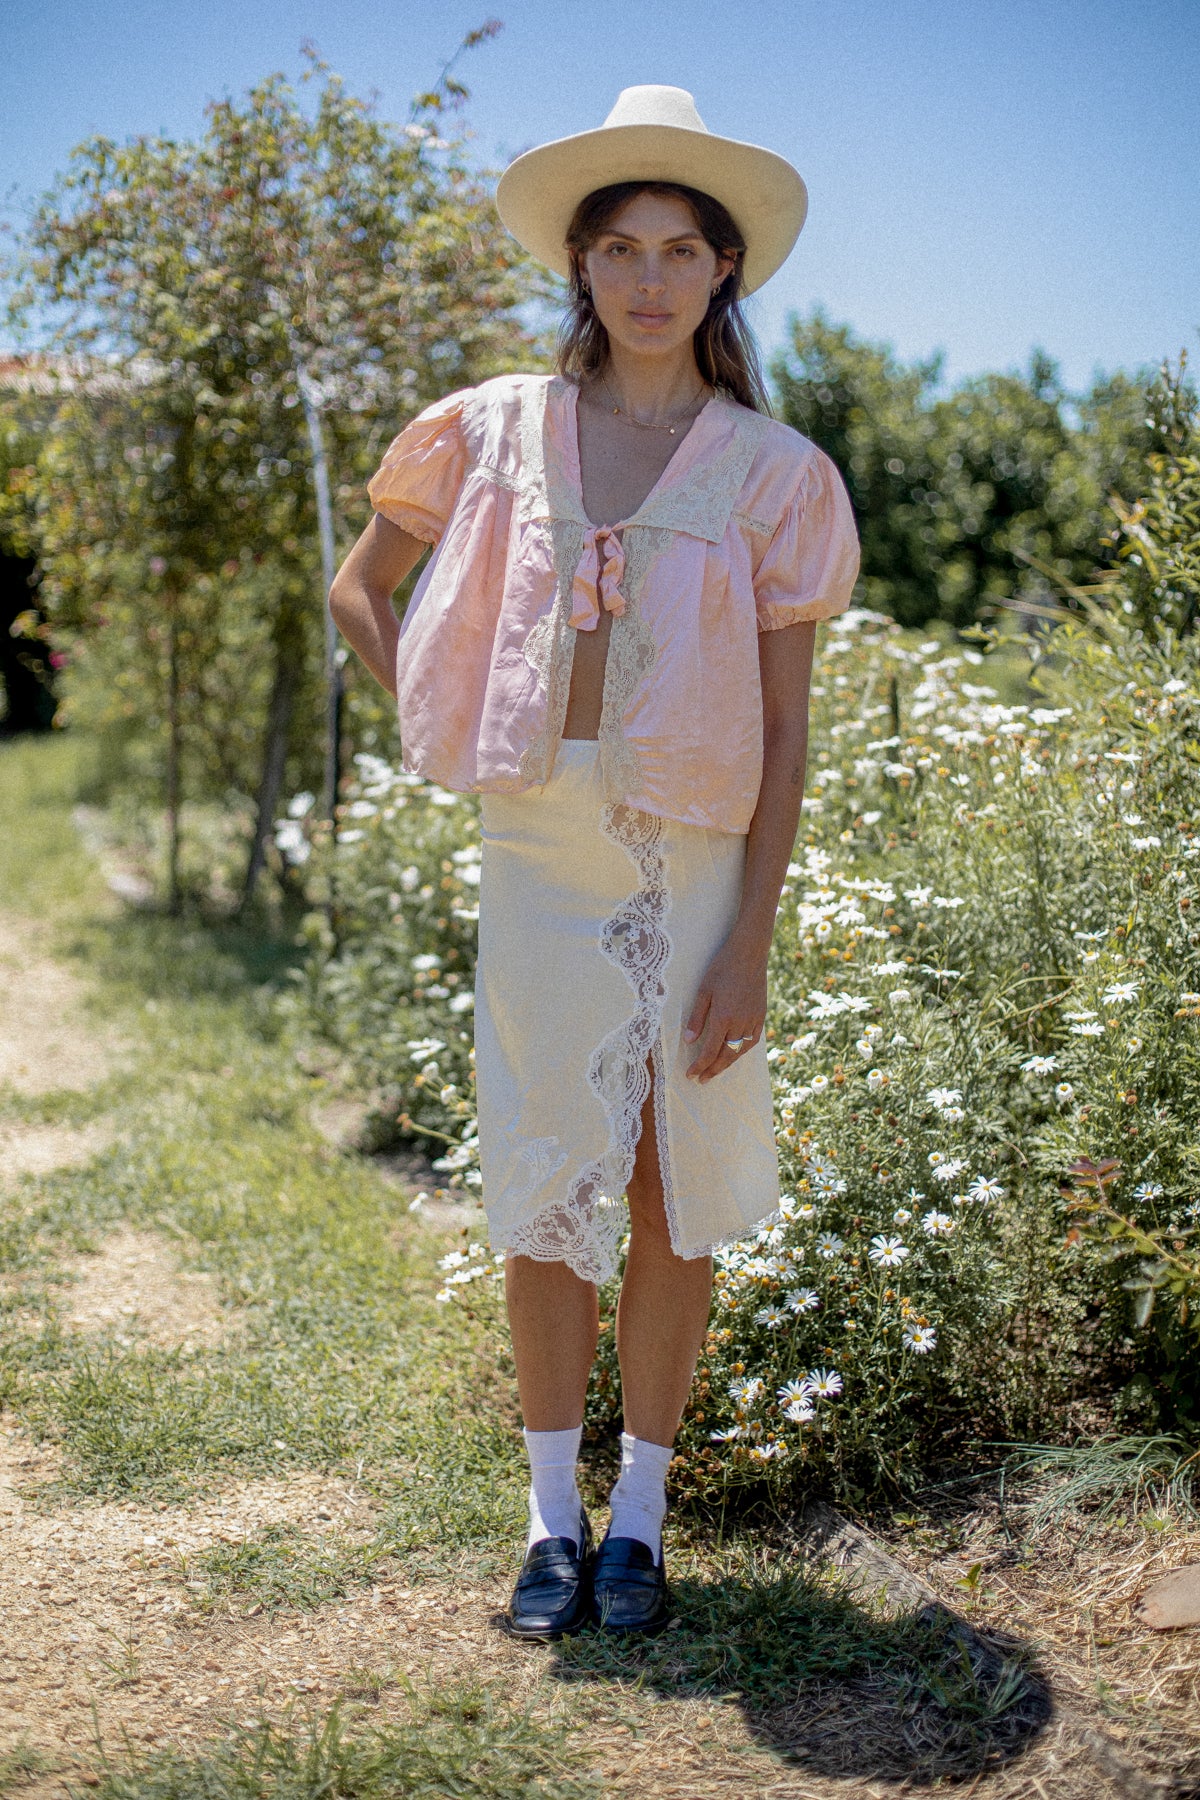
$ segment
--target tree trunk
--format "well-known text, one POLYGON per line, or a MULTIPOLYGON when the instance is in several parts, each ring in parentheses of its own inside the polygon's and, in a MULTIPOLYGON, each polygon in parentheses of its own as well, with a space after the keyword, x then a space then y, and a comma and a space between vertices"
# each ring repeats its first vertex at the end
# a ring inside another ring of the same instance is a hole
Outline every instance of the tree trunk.
POLYGON ((166 770, 167 877, 167 904, 169 913, 174 917, 181 911, 182 899, 180 882, 181 806, 181 764, 182 758, 180 696, 179 635, 176 597, 168 598, 168 633, 167 708, 168 736, 166 770))
POLYGON ((285 770, 291 723, 300 676, 302 652, 301 636, 302 628, 290 601, 284 601, 275 634, 275 665, 264 739, 262 768, 257 799, 255 828, 239 907, 245 907, 252 899, 265 864, 267 843, 277 814, 285 770))
POLYGON ((343 686, 342 668, 344 655, 339 643, 339 634, 326 604, 336 571, 335 540, 329 474, 319 392, 301 361, 297 361, 296 374, 310 439, 313 481, 321 549, 323 584, 326 600, 324 609, 325 625, 326 731, 322 810, 336 836, 337 819, 336 808, 340 776, 343 686))

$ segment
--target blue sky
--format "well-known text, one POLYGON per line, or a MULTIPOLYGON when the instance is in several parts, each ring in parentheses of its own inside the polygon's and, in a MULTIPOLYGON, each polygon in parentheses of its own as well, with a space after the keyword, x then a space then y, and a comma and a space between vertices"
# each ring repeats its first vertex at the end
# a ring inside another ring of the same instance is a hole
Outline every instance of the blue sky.
POLYGON ((384 116, 405 119, 411 93, 430 82, 465 33, 495 11, 505 29, 461 65, 472 94, 466 113, 480 161, 497 166, 528 145, 599 124, 622 85, 657 80, 690 88, 710 129, 772 146, 795 162, 811 188, 810 219, 787 266, 750 305, 765 350, 782 341, 787 313, 816 305, 909 358, 944 350, 950 377, 1024 365, 1034 344, 1049 350, 1072 385, 1084 385, 1097 368, 1139 368, 1187 346, 1200 365, 1200 0, 1004 0, 1000 5, 954 0, 657 0, 653 8, 620 0, 325 0, 7 0, 0 74, 0 190, 10 222, 64 165, 71 145, 92 131, 120 138, 143 132, 197 133, 207 98, 240 91, 272 69, 299 72, 301 41, 311 39, 357 93, 376 92, 384 116))

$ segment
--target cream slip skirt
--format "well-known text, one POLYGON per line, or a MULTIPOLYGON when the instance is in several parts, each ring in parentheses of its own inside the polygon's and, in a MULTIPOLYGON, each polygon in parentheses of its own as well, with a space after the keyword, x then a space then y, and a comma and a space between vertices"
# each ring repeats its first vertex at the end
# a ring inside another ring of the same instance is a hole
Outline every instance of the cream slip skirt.
POLYGON ((544 787, 482 796, 482 855, 475 1030, 482 1194, 494 1250, 567 1264, 585 1281, 600 1283, 612 1276, 627 1221, 623 1199, 633 1166, 652 1069, 659 1160, 672 1247, 686 1259, 743 1237, 778 1213, 779 1185, 766 1045, 762 1040, 703 1086, 684 1075, 696 1048, 683 1040, 683 1026, 708 963, 727 935, 739 907, 747 837, 684 824, 604 799, 597 741, 563 739, 544 787))

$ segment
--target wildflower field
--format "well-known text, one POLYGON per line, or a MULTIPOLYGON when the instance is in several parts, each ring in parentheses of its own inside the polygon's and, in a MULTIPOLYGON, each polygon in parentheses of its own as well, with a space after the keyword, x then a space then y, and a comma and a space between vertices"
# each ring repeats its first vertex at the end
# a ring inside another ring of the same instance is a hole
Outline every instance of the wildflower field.
MULTIPOLYGON (((1192 638, 1070 623, 1044 634, 945 645, 859 609, 824 629, 814 681, 809 793, 777 920, 768 1024, 784 1197, 778 1222, 720 1254, 711 1327, 680 1441, 679 1477, 709 1496, 746 1483, 827 1485, 851 1501, 899 1490, 983 1444, 1123 1432, 1186 1436, 1200 1421, 1200 1143, 1200 664, 1192 638)), ((278 837, 331 907, 313 915, 300 1004, 310 1024, 335 1041, 376 1097, 378 1129, 423 1135, 449 1188, 479 1189, 471 1041, 473 963, 480 863, 477 805, 361 754, 336 848, 306 832, 302 797, 278 837)), ((499 1276, 480 1225, 443 1263, 445 1303, 487 1311, 499 1276)), ((591 1397, 593 1427, 614 1422, 621 1402, 610 1327, 591 1397)))

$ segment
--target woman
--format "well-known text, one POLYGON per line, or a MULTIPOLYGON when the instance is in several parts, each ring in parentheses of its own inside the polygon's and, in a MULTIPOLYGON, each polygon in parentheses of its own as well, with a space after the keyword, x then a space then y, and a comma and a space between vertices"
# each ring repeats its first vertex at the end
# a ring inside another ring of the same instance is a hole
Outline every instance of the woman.
POLYGON ((405 767, 484 798, 475 1049, 483 1194, 493 1245, 506 1252, 506 1294, 531 1473, 529 1545, 506 1618, 516 1635, 555 1638, 592 1620, 617 1633, 657 1631, 668 1617, 661 1538, 667 1467, 709 1315, 713 1247, 742 1237, 775 1215, 779 1193, 764 1032, 768 946, 802 803, 814 623, 847 607, 859 564, 853 517, 837 470, 810 441, 767 417, 753 349, 736 304, 788 256, 808 204, 801 177, 774 153, 710 135, 682 89, 626 89, 602 128, 530 151, 504 173, 496 203, 512 235, 570 283, 557 375, 501 377, 430 407, 395 439, 369 489, 376 515, 340 570, 329 600, 338 625, 370 670, 398 698, 405 767), (616 1323, 625 1427, 609 1532, 595 1554, 575 1478, 588 1375, 598 1342, 597 1286, 615 1270, 625 1195, 630 1235, 616 1323), (400 628, 390 597, 429 543, 437 546, 400 628))

